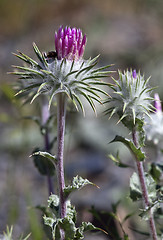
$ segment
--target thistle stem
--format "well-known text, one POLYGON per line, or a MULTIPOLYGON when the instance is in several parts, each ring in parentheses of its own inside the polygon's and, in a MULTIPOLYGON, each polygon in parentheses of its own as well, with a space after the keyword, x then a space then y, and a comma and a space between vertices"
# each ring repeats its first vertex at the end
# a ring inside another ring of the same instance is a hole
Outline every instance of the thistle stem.
POLYGON ((57 149, 57 158, 58 162, 57 167, 57 172, 59 189, 60 205, 60 217, 63 218, 66 216, 66 202, 64 196, 64 189, 65 185, 64 174, 64 164, 63 160, 64 146, 64 141, 65 125, 66 107, 66 98, 65 94, 61 94, 63 93, 57 95, 57 126, 58 130, 57 143, 58 144, 57 149))
MULTIPOLYGON (((43 95, 42 100, 42 107, 41 111, 42 117, 42 125, 44 126, 47 122, 48 118, 49 120, 50 114, 48 105, 48 101, 43 95)), ((54 193, 54 188, 52 182, 52 177, 50 175, 48 165, 46 168, 47 172, 47 176, 48 190, 49 195, 52 195, 50 194, 54 193)), ((50 145, 49 136, 48 127, 45 128, 44 139, 44 145, 45 151, 49 152, 50 150, 50 145)))
MULTIPOLYGON (((138 172, 139 179, 142 191, 142 194, 144 199, 144 203, 145 209, 149 207, 150 206, 150 202, 149 200, 147 186, 146 186, 144 170, 143 163, 139 161, 136 159, 137 172, 138 172)), ((152 239, 155 240, 157 240, 157 234, 154 220, 152 210, 151 208, 149 211, 150 218, 149 219, 149 225, 152 239)), ((133 130, 133 135, 132 133, 133 139, 133 141, 136 147, 138 147, 138 143, 137 139, 136 132, 137 131, 133 130)))

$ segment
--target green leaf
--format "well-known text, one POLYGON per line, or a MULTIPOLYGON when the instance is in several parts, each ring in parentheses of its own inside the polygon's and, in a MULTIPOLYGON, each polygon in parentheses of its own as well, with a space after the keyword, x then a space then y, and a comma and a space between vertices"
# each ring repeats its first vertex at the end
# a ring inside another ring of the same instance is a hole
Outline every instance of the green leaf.
POLYGON ((124 168, 133 167, 131 166, 130 166, 124 163, 122 163, 119 157, 119 154, 118 151, 116 157, 111 154, 108 155, 108 156, 115 164, 116 165, 119 167, 124 168))
POLYGON ((160 181, 160 178, 163 173, 163 165, 161 164, 152 163, 149 171, 150 174, 157 183, 160 181))
POLYGON ((152 177, 153 176, 151 176, 147 173, 145 173, 145 179, 147 187, 149 200, 152 204, 154 200, 155 201, 157 197, 156 184, 156 183, 152 177))
POLYGON ((32 156, 34 161, 35 166, 42 175, 49 175, 50 173, 50 176, 53 176, 55 172, 55 170, 54 163, 50 160, 44 156, 43 156, 40 154, 34 154, 36 153, 40 152, 39 149, 40 148, 36 148, 34 151, 34 153, 32 156))
MULTIPOLYGON (((142 197, 142 193, 140 185, 139 178, 137 174, 137 173, 134 172, 130 179, 130 198, 134 201, 140 200, 142 197)), ((156 184, 154 180, 149 174, 145 173, 145 180, 147 188, 149 201, 151 203, 151 207, 154 200, 155 201, 157 197, 156 184)))
POLYGON ((136 124, 137 127, 138 137, 139 146, 142 147, 144 146, 145 136, 145 132, 143 127, 144 125, 144 121, 137 118, 136 119, 137 126, 136 124))
POLYGON ((142 192, 141 190, 138 176, 136 172, 134 172, 130 179, 130 198, 134 201, 136 201, 142 199, 142 192))
POLYGON ((44 224, 51 227, 52 229, 56 221, 54 218, 43 216, 44 222, 44 224))
MULTIPOLYGON (((72 219, 66 217, 63 219, 58 221, 58 226, 64 230, 65 236, 65 240, 73 240, 75 236, 76 232, 76 229, 75 224, 72 220, 72 219)), ((57 238, 55 239, 57 240, 57 238)))
POLYGON ((70 194, 71 193, 76 190, 78 190, 85 186, 89 184, 94 185, 96 184, 94 184, 88 180, 86 179, 81 178, 83 177, 77 176, 73 178, 72 184, 67 186, 67 187, 64 188, 64 195, 66 199, 70 194))
POLYGON ((151 213, 152 211, 152 214, 158 209, 160 208, 160 204, 157 200, 156 202, 146 209, 142 210, 142 211, 139 215, 143 220, 148 221, 150 219, 151 215, 150 211, 151 213))
POLYGON ((56 156, 49 154, 51 153, 39 151, 34 153, 29 157, 37 155, 39 155, 47 159, 48 160, 50 160, 56 167, 57 161, 57 160, 56 156))
POLYGON ((117 135, 110 143, 116 142, 120 142, 126 145, 134 156, 137 161, 144 161, 145 158, 145 154, 142 152, 140 148, 136 148, 136 146, 132 143, 133 142, 123 137, 117 135))
POLYGON ((106 232, 99 228, 95 227, 92 223, 88 222, 82 222, 81 226, 78 227, 76 231, 76 234, 74 240, 84 239, 84 232, 94 230, 99 230, 105 232, 107 234, 106 232))

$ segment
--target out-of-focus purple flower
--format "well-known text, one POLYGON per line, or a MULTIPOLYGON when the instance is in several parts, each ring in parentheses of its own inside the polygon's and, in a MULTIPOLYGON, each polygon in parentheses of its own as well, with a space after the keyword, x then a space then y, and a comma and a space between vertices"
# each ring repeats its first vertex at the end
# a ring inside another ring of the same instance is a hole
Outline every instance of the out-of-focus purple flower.
POLYGON ((133 78, 135 78, 136 80, 137 76, 136 70, 133 70, 132 74, 133 78))
POLYGON ((83 38, 82 32, 80 29, 67 27, 63 28, 63 26, 61 26, 58 31, 59 32, 55 32, 55 46, 57 55, 57 59, 60 60, 63 58, 65 58, 69 60, 76 60, 76 61, 82 58, 82 56, 83 56, 86 43, 86 36, 85 34, 83 38))
POLYGON ((156 92, 154 95, 155 102, 154 100, 154 105, 156 112, 157 113, 161 113, 162 115, 162 109, 161 102, 159 96, 158 92, 157 94, 156 92))

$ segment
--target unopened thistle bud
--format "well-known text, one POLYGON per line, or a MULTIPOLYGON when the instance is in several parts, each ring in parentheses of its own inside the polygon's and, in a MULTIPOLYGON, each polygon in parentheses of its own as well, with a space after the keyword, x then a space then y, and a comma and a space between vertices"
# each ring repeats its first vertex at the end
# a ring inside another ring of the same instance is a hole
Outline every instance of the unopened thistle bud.
POLYGON ((33 48, 36 55, 38 59, 38 62, 32 59, 26 55, 20 52, 15 55, 29 65, 28 67, 13 66, 20 71, 14 71, 13 74, 18 75, 21 79, 23 83, 21 86, 21 90, 17 93, 19 94, 27 92, 27 96, 31 96, 31 102, 41 94, 46 94, 49 98, 49 107, 56 94, 65 93, 68 98, 72 100, 76 108, 81 108, 84 114, 84 108, 80 96, 84 97, 89 103, 94 111, 96 111, 95 107, 94 100, 101 103, 101 99, 99 93, 109 95, 97 86, 104 85, 109 85, 101 81, 101 78, 107 77, 110 71, 103 71, 107 68, 111 66, 111 65, 106 66, 98 68, 94 68, 97 63, 98 56, 93 59, 85 60, 83 58, 84 51, 86 43, 86 35, 82 36, 82 31, 79 29, 61 26, 55 34, 55 45, 56 51, 51 51, 46 54, 41 53, 35 43, 33 44, 33 48))
POLYGON ((150 97, 150 92, 153 88, 148 88, 147 85, 149 78, 146 81, 142 75, 141 77, 140 72, 136 74, 136 70, 132 71, 131 69, 131 71, 127 71, 123 73, 119 70, 119 79, 115 81, 114 77, 113 80, 115 84, 112 88, 114 92, 111 95, 112 98, 105 101, 113 104, 105 112, 110 114, 110 118, 113 114, 117 113, 119 116, 119 121, 126 121, 131 123, 134 125, 136 124, 136 120, 138 119, 142 120, 143 119, 145 114, 149 116, 148 112, 154 107, 150 103, 153 98, 150 97))

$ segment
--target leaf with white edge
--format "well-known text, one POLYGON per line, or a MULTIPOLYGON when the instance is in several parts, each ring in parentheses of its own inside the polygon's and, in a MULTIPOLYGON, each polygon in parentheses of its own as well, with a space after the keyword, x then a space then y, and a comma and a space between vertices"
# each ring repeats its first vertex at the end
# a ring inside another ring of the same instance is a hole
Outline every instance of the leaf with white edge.
POLYGON ((144 161, 145 157, 145 155, 141 150, 140 148, 136 148, 136 147, 133 143, 133 142, 121 136, 119 136, 117 135, 110 143, 116 142, 120 142, 127 146, 128 148, 134 156, 137 161, 144 161))
POLYGON ((81 226, 78 227, 76 231, 76 234, 74 240, 84 239, 84 232, 94 230, 98 230, 102 231, 107 234, 105 231, 99 228, 95 227, 92 223, 88 222, 82 222, 81 226))
POLYGON ((153 176, 151 176, 147 173, 145 173, 145 179, 148 192, 148 194, 149 200, 152 204, 154 200, 155 201, 157 197, 156 184, 156 183, 152 177, 153 176))
POLYGON ((56 156, 49 154, 51 153, 39 151, 37 152, 36 152, 31 155, 30 156, 30 157, 36 155, 40 155, 44 157, 49 160, 55 165, 57 164, 57 160, 56 156))
POLYGON ((66 215, 68 219, 72 219, 74 223, 75 221, 76 223, 76 221, 77 215, 76 217, 77 214, 74 206, 70 204, 72 203, 70 201, 69 199, 66 203, 66 215))
POLYGON ((136 118, 137 126, 138 138, 139 146, 142 147, 144 146, 145 136, 145 132, 143 127, 144 125, 144 121, 136 118))
POLYGON ((130 198, 134 201, 136 201, 142 199, 142 192, 141 190, 138 176, 136 172, 134 172, 130 179, 130 198))
MULTIPOLYGON (((33 155, 33 157, 32 155, 35 166, 42 175, 46 175, 46 176, 48 175, 53 176, 55 172, 55 170, 54 163, 53 163, 46 158, 40 155, 33 155)), ((39 150, 41 149, 37 148, 32 152, 36 152, 41 151, 39 150)))
POLYGON ((88 180, 86 179, 81 178, 83 177, 77 176, 75 177, 74 177, 71 185, 68 185, 68 186, 64 188, 64 195, 66 199, 70 194, 71 193, 76 190, 78 190, 89 184, 94 185, 96 184, 94 184, 88 180))
MULTIPOLYGON (((62 229, 63 229, 65 234, 65 238, 63 239, 68 240, 73 240, 75 236, 76 232, 76 230, 75 223, 70 219, 66 217, 58 221, 58 226, 62 229)), ((55 239, 57 240, 57 238, 55 239)))
POLYGON ((151 215, 150 211, 151 213, 152 211, 152 214, 158 209, 160 208, 160 204, 157 200, 156 202, 146 209, 142 210, 142 211, 139 215, 142 219, 143 220, 148 221, 150 219, 151 215))
POLYGON ((59 199, 58 195, 52 194, 49 196, 48 203, 48 207, 52 208, 53 207, 58 207, 59 205, 59 199))
MULTIPOLYGON (((130 179, 130 198, 134 201, 140 200, 142 197, 142 193, 140 185, 139 178, 136 172, 134 172, 130 179)), ((151 204, 152 204, 154 200, 155 201, 157 197, 156 184, 154 180, 149 174, 145 173, 145 180, 147 188, 148 193, 148 197, 151 204)))
POLYGON ((43 216, 44 222, 44 224, 51 227, 52 229, 56 221, 56 219, 49 217, 43 216))

